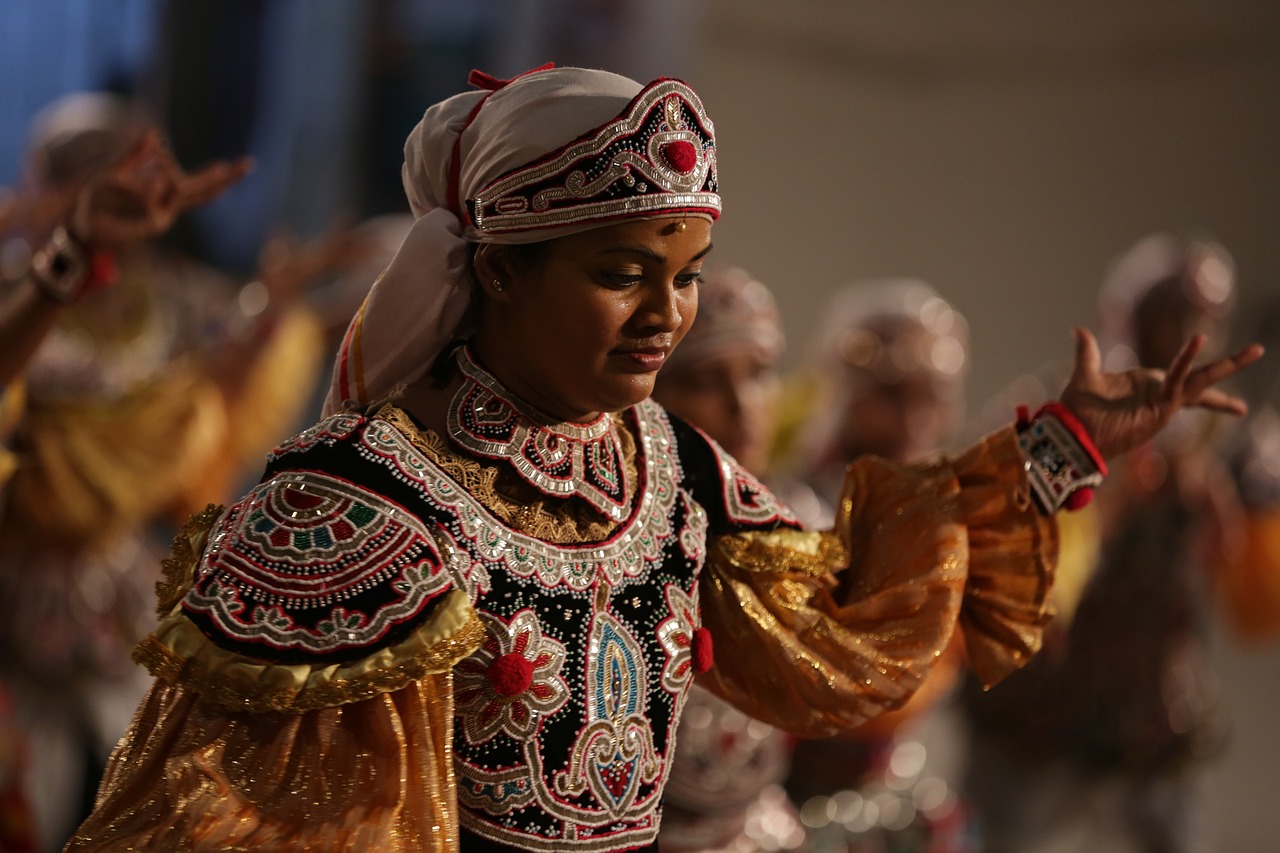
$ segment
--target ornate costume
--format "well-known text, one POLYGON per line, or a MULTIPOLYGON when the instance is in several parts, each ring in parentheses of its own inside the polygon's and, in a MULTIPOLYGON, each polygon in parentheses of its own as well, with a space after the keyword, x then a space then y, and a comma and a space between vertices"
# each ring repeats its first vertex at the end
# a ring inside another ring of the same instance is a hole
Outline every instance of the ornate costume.
POLYGON ((759 718, 809 736, 856 724, 907 698, 959 620, 984 675, 995 680, 1035 650, 1055 547, 1052 524, 1029 501, 1021 454, 1010 432, 997 435, 957 461, 907 470, 869 461, 851 470, 840 534, 803 532, 768 491, 700 434, 648 402, 604 419, 588 436, 567 425, 541 425, 463 353, 467 381, 454 400, 460 423, 447 440, 419 428, 395 405, 368 415, 339 413, 276 449, 261 486, 227 510, 196 517, 171 560, 161 624, 139 651, 158 679, 113 762, 94 815, 70 850, 195 845, 197 849, 305 849, 322 838, 379 850, 457 850, 458 828, 522 850, 626 850, 652 842, 680 706, 699 668, 705 685, 759 718), (597 508, 597 494, 615 485, 626 513, 615 523, 597 508), (569 498, 554 490, 560 466, 576 468, 569 498))
POLYGON ((160 601, 161 623, 138 651, 157 679, 109 766, 95 811, 67 849, 547 851, 652 849, 681 707, 693 679, 758 719, 810 736, 845 728, 904 702, 959 626, 981 676, 995 682, 1034 652, 1047 615, 1057 528, 1032 499, 1024 453, 1010 428, 955 459, 907 469, 868 459, 850 470, 835 532, 804 531, 764 486, 707 438, 648 401, 580 423, 559 423, 509 392, 465 347, 440 354, 451 338, 466 338, 468 243, 532 242, 592 228, 621 215, 715 217, 718 211, 711 125, 692 90, 675 80, 641 85, 600 70, 553 69, 504 82, 476 76, 483 88, 431 107, 406 147, 406 186, 418 220, 350 326, 336 365, 329 418, 276 448, 260 485, 231 507, 198 515, 178 538, 160 601), (429 371, 441 395, 440 434, 417 422, 392 392, 429 371))

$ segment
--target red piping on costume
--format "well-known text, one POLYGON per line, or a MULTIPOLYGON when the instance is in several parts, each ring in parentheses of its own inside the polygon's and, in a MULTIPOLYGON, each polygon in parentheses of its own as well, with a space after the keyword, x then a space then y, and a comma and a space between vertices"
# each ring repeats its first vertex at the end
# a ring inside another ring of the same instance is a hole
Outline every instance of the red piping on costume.
POLYGON ((467 130, 490 95, 514 81, 530 74, 554 68, 554 63, 550 62, 507 79, 500 79, 474 68, 468 76, 468 84, 488 91, 475 105, 466 118, 454 142, 450 162, 447 197, 456 216, 465 224, 469 216, 459 196, 460 170, 460 148, 462 134, 467 130))
MULTIPOLYGON (((350 378, 352 369, 350 362, 353 352, 359 345, 359 328, 362 324, 367 302, 367 297, 349 324, 341 346, 338 369, 340 405, 345 405, 346 401, 354 399, 351 393, 350 378)), ((356 375, 357 393, 363 396, 364 392, 362 375, 356 375)), ((356 363, 354 370, 362 372, 363 366, 360 354, 357 350, 355 354, 356 363)), ((357 401, 362 404, 367 401, 362 400, 357 401)))

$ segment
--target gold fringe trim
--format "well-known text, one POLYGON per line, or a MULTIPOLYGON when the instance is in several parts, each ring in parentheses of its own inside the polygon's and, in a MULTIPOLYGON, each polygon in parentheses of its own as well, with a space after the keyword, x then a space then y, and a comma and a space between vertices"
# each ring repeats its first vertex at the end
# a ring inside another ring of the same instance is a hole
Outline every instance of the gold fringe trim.
POLYGON ((743 532, 719 537, 714 545, 721 556, 732 564, 748 571, 784 574, 798 574, 810 577, 818 577, 835 574, 847 566, 848 560, 844 547, 834 533, 827 531, 803 531, 786 529, 763 532, 743 532))
POLYGON ((424 675, 446 671, 478 648, 484 638, 484 628, 464 591, 453 590, 427 623, 402 642, 352 663, 323 665, 282 665, 261 661, 224 650, 213 643, 177 610, 135 648, 132 658, 159 679, 193 689, 205 701, 237 712, 294 714, 356 702, 401 689, 424 675))
POLYGON ((191 515, 174 536, 170 556, 161 561, 163 576, 155 585, 157 600, 156 610, 158 618, 163 620, 173 610, 186 594, 194 580, 194 569, 202 553, 213 525, 225 510, 225 506, 210 503, 202 510, 191 515))

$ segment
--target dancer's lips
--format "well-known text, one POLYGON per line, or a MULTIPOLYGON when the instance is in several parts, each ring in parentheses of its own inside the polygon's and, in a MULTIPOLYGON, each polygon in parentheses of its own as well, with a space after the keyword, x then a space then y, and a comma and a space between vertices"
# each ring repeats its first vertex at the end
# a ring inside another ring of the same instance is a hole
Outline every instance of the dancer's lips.
POLYGON ((615 353, 642 372, 656 372, 661 368, 670 350, 667 346, 655 345, 653 346, 630 346, 618 348, 615 353))

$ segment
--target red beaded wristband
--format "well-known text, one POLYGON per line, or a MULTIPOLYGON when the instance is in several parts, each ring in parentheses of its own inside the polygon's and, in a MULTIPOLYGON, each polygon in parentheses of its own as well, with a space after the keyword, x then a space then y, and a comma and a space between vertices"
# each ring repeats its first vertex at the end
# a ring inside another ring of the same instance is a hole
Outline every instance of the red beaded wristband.
POLYGON ((1027 418, 1025 407, 1018 407, 1019 444, 1027 460, 1027 473, 1032 492, 1043 509, 1051 513, 1060 509, 1077 510, 1087 506, 1093 495, 1093 489, 1101 483, 1107 471, 1106 464, 1084 426, 1066 406, 1055 402, 1041 407, 1033 418, 1027 418))
POLYGON ((1105 460, 1094 443, 1088 431, 1069 408, 1063 404, 1055 401, 1044 404, 1036 413, 1036 417, 1046 414, 1054 416, 1068 429, 1084 451, 1090 456, 1101 475, 1106 477, 1108 470, 1105 460))

